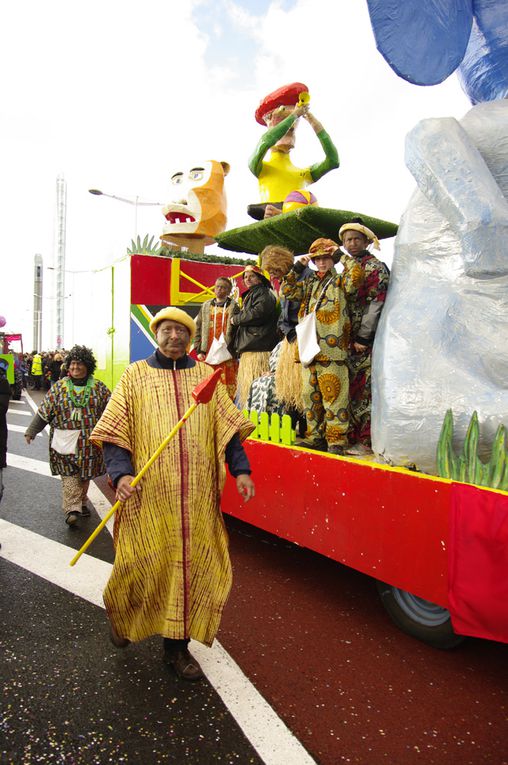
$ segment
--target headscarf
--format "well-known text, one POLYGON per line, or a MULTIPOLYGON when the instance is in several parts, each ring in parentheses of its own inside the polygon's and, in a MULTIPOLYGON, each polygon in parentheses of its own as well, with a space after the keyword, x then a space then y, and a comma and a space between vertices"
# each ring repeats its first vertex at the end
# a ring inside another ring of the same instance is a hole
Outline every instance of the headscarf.
POLYGON ((339 245, 333 240, 325 238, 319 238, 310 245, 308 253, 312 261, 317 257, 331 257, 335 265, 339 261, 342 253, 340 252, 339 245), (328 251, 333 247, 334 248, 333 252, 328 251))
POLYGON ((252 272, 256 274, 261 277, 262 281, 266 286, 271 287, 269 276, 269 274, 260 267, 253 265, 247 265, 242 274, 242 279, 246 272, 252 272))

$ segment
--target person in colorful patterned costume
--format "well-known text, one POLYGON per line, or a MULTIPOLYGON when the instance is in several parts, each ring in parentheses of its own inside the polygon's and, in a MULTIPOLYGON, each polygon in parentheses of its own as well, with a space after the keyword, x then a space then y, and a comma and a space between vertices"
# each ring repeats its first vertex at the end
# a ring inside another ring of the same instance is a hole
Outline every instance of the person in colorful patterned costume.
POLYGON ((51 473, 62 477, 62 507, 67 525, 73 526, 81 516, 90 516, 87 504, 87 493, 90 480, 106 472, 101 450, 91 442, 90 435, 109 401, 110 391, 103 383, 92 376, 97 364, 91 349, 76 345, 70 351, 66 359, 68 376, 56 382, 44 398, 25 433, 25 438, 28 444, 49 424, 50 428, 49 452, 51 473))
MULTIPOLYGON (((214 285, 215 298, 207 301, 203 304, 196 318, 196 332, 193 344, 199 361, 206 361, 207 354, 215 338, 218 342, 223 334, 226 346, 231 354, 233 350, 232 346, 233 334, 231 322, 231 317, 240 311, 239 305, 230 297, 233 285, 228 277, 219 277, 214 285)), ((234 399, 237 385, 238 361, 232 357, 218 364, 208 361, 213 367, 222 369, 222 381, 226 386, 231 399, 234 399)))
POLYGON ((235 407, 223 384, 219 382, 210 402, 199 406, 149 469, 138 486, 131 486, 134 475, 138 473, 194 401, 191 391, 210 376, 210 369, 187 354, 195 330, 195 321, 182 310, 170 307, 160 310, 149 324, 159 346, 148 359, 131 364, 124 372, 92 437, 95 443, 102 444, 108 472, 117 492, 116 497, 125 503, 116 515, 114 529, 115 563, 104 593, 104 600, 110 623, 112 643, 119 649, 153 635, 164 637, 164 659, 183 680, 199 680, 204 674, 187 647, 191 638, 210 646, 213 642, 232 583, 227 534, 220 509, 220 496, 226 475, 225 460, 235 480, 240 495, 246 501, 255 495, 249 464, 241 442, 255 427, 235 407))
POLYGON ((261 219, 280 212, 283 202, 290 192, 302 189, 316 181, 330 171, 339 167, 339 156, 336 148, 322 124, 310 113, 308 105, 300 103, 302 94, 308 95, 307 86, 302 83, 293 83, 277 90, 265 97, 257 109, 255 115, 257 122, 268 127, 259 142, 249 161, 249 169, 258 179, 261 204, 253 204, 248 207, 248 214, 257 219, 261 219), (325 155, 321 161, 305 168, 299 168, 293 165, 289 155, 295 144, 295 129, 300 116, 307 121, 318 138, 325 155))
POLYGON ((301 256, 282 282, 282 292, 286 298, 300 301, 299 320, 315 311, 317 339, 320 350, 308 367, 302 365, 304 413, 307 421, 306 440, 301 445, 309 448, 342 455, 348 443, 349 416, 348 412, 349 390, 347 355, 350 340, 351 324, 345 296, 358 289, 362 279, 362 269, 351 258, 345 262, 342 274, 337 273, 334 267, 340 257, 338 244, 329 239, 320 238, 311 244, 308 256, 301 256), (311 275, 299 281, 297 281, 311 259, 318 270, 311 275))
POLYGON ((372 349, 377 327, 386 296, 389 282, 389 268, 366 248, 371 244, 379 251, 379 242, 375 234, 359 218, 340 227, 339 235, 341 242, 349 257, 345 256, 348 260, 352 258, 363 270, 364 278, 357 291, 348 294, 348 302, 352 324, 348 363, 350 378, 350 421, 349 440, 351 445, 347 453, 359 456, 372 453, 371 444, 371 369, 372 349))

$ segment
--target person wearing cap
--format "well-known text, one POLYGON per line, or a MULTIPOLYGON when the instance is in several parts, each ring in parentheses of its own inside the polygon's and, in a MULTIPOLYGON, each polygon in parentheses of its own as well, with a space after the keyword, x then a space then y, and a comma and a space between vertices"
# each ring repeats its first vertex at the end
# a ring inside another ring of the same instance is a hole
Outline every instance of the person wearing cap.
POLYGON ((28 444, 49 424, 50 428, 49 448, 50 468, 52 475, 60 475, 62 483, 62 508, 67 525, 74 526, 79 519, 91 515, 87 503, 87 493, 90 481, 106 472, 101 450, 93 444, 90 438, 92 430, 103 412, 109 399, 110 392, 104 383, 93 377, 96 366, 96 360, 91 349, 85 346, 75 345, 69 352, 66 359, 67 376, 53 384, 41 403, 25 433, 25 439, 28 444))
POLYGON ((179 308, 167 307, 157 313, 149 325, 158 346, 148 359, 133 363, 125 370, 92 436, 95 443, 102 445, 108 473, 116 491, 116 498, 124 503, 115 517, 114 539, 116 551, 114 567, 104 593, 104 600, 110 623, 110 637, 116 647, 121 648, 154 635, 163 636, 164 660, 183 680, 199 680, 204 674, 187 647, 191 638, 211 646, 216 634, 232 582, 227 535, 220 510, 220 496, 225 478, 225 460, 235 480, 239 494, 246 501, 255 495, 249 464, 241 442, 254 427, 235 407, 222 383, 218 383, 210 402, 199 406, 149 469, 138 486, 131 487, 132 481, 194 401, 191 391, 210 376, 210 368, 187 355, 195 332, 195 321, 179 308))
POLYGON ((345 295, 357 289, 362 279, 362 269, 353 262, 345 263, 343 272, 339 274, 334 267, 340 258, 340 250, 337 243, 329 239, 319 238, 311 244, 308 255, 301 256, 282 282, 282 292, 286 298, 300 301, 299 320, 303 320, 309 313, 315 312, 317 340, 319 351, 308 367, 302 367, 304 412, 307 424, 306 439, 301 446, 334 454, 343 454, 348 445, 349 412, 349 384, 347 358, 351 326, 345 295), (311 259, 317 270, 299 282, 300 276, 311 259))
POLYGON ((239 360, 237 395, 237 404, 240 409, 244 408, 248 400, 249 390, 253 380, 269 372, 269 363, 270 353, 280 340, 277 329, 277 300, 273 291, 267 274, 260 267, 248 265, 242 273, 242 279, 246 290, 243 294, 241 311, 231 317, 231 324, 235 329, 234 348, 239 360))
POLYGON ((265 217, 265 211, 268 206, 268 217, 281 210, 283 202, 290 192, 302 189, 315 182, 331 170, 339 167, 339 159, 337 149, 323 126, 310 112, 307 104, 302 104, 302 94, 308 95, 308 87, 302 83, 292 83, 275 91, 264 98, 255 113, 256 122, 269 128, 263 135, 249 161, 249 169, 258 179, 261 204, 255 204, 248 207, 248 214, 259 220, 265 217), (300 117, 304 118, 309 124, 318 138, 325 155, 321 161, 305 168, 299 168, 293 165, 289 155, 295 144, 295 130, 300 117))
POLYGON ((371 447, 371 366, 372 350, 376 331, 386 296, 389 282, 389 268, 368 249, 371 244, 379 251, 379 242, 375 234, 359 218, 341 226, 339 233, 340 240, 349 257, 362 268, 365 277, 357 289, 347 295, 352 325, 348 359, 348 365, 350 376, 350 425, 349 436, 350 446, 348 453, 361 456, 372 452, 371 447))

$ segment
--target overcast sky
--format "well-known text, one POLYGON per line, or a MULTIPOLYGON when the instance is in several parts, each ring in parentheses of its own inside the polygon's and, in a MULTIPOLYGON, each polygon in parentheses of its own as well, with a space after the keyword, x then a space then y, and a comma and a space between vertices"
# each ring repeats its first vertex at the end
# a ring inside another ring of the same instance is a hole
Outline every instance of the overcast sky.
MULTIPOLYGON (((53 309, 54 224, 57 174, 63 174, 67 183, 67 270, 80 271, 103 267, 122 256, 135 232, 134 206, 87 194, 92 187, 122 196, 164 202, 169 200, 169 176, 182 164, 208 159, 225 160, 232 166, 227 182, 229 228, 249 223, 245 207, 258 199, 256 179, 248 171, 247 160, 263 131, 253 117, 260 99, 279 86, 297 80, 309 85, 312 111, 334 138, 342 165, 312 187, 322 206, 349 209, 398 222, 415 184, 404 164, 404 136, 418 120, 427 116, 462 116, 470 107, 455 75, 439 86, 418 89, 397 78, 376 50, 365 0, 187 0, 181 4, 162 0, 89 0, 85 5, 66 0, 26 0, 3 7, 0 31, 0 146, 2 231, 0 285, 0 314, 7 318, 7 330, 24 332, 26 350, 32 346, 33 256, 40 252, 44 261, 44 347, 55 347, 51 317, 53 309)), ((75 284, 85 277, 67 275, 66 322, 102 309, 92 297, 86 298, 75 284)), ((303 167, 321 159, 321 149, 310 127, 304 122, 298 129, 293 161, 303 167)), ((160 235, 164 219, 158 208, 138 208, 137 234, 160 235)))

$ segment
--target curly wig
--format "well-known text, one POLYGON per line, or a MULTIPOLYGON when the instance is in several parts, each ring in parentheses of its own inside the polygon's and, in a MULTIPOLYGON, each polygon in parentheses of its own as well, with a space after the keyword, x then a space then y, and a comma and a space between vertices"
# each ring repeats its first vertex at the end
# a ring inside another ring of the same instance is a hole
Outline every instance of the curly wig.
POLYGON ((275 245, 269 245, 264 248, 260 254, 261 267, 268 272, 274 267, 282 270, 285 275, 293 265, 294 259, 293 252, 283 246, 275 245))
POLYGON ((72 361, 77 361, 85 364, 89 375, 93 374, 96 368, 96 360, 91 349, 85 346, 75 345, 71 349, 67 355, 65 362, 67 369, 72 361))

